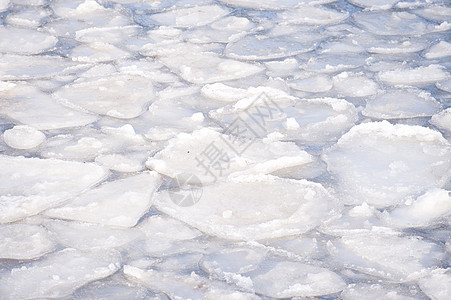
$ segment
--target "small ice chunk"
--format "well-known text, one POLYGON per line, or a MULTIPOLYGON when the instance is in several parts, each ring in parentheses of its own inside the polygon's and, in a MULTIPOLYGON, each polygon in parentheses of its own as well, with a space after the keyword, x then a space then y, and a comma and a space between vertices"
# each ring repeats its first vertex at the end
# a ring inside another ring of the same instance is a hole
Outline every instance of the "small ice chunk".
POLYGON ((38 54, 47 50, 55 45, 59 41, 56 37, 40 31, 27 29, 16 28, 5 26, 0 26, 0 53, 22 54, 27 55, 38 54), (15 47, 11 47, 12 44, 15 47))
POLYGON ((89 78, 81 78, 72 83, 65 86, 53 94, 61 101, 66 101, 73 105, 78 106, 89 111, 121 119, 127 119, 134 118, 144 113, 145 105, 154 100, 154 96, 153 85, 151 81, 144 77, 136 75, 130 75, 117 74, 93 79, 89 78))
POLYGON ((194 227, 206 233, 224 238, 236 240, 259 240, 303 233, 315 227, 338 213, 340 207, 336 204, 336 200, 319 184, 303 180, 284 179, 268 175, 253 176, 249 175, 235 178, 225 182, 219 182, 212 185, 203 186, 201 194, 192 206, 179 206, 175 201, 177 196, 190 196, 184 194, 182 189, 176 189, 162 190, 156 194, 154 205, 161 211, 194 227), (232 219, 222 214, 227 210, 232 212, 232 219), (280 199, 274 203, 275 198, 280 199))
MULTIPOLYGON (((346 284, 340 276, 333 272, 327 269, 315 266, 297 262, 284 261, 278 263, 267 271, 252 277, 252 280, 256 293, 277 299, 296 297, 313 297, 331 294, 339 292, 345 288, 346 284)), ((266 267, 262 269, 268 269, 266 267)))
POLYGON ((451 108, 449 108, 445 110, 431 117, 430 123, 440 129, 443 130, 448 131, 446 132, 451 133, 451 108))
POLYGON ((355 74, 347 72, 343 72, 333 77, 333 81, 334 89, 341 95, 351 97, 364 97, 376 94, 379 89, 377 83, 362 74, 355 74))
POLYGON ((433 64, 424 67, 412 68, 407 68, 399 69, 388 71, 383 71, 379 72, 379 79, 384 82, 395 85, 409 85, 426 84, 433 83, 447 79, 450 77, 449 73, 446 68, 440 65, 433 64))
POLYGON ((57 220, 50 221, 45 221, 43 225, 54 235, 56 240, 61 244, 67 247, 75 248, 81 250, 90 250, 96 248, 106 249, 113 248, 118 248, 126 245, 137 239, 142 238, 142 233, 138 230, 133 228, 129 229, 113 228, 107 226, 90 223, 72 222, 57 220))
POLYGON ((341 198, 348 204, 360 204, 364 202, 377 207, 385 207, 398 204, 405 197, 422 191, 428 188, 444 186, 451 176, 451 145, 442 136, 439 132, 424 127, 404 125, 393 125, 384 120, 383 122, 365 123, 355 126, 347 133, 341 137, 337 144, 328 149, 324 152, 323 157, 328 166, 328 170, 339 181, 339 191, 345 195, 341 198))
POLYGON ((66 200, 73 197, 88 188, 96 184, 106 178, 108 174, 107 170, 91 163, 83 163, 50 159, 15 157, 0 155, 0 164, 2 167, 0 171, 0 181, 4 184, 0 196, 0 223, 12 222, 30 216, 34 215, 50 207, 55 206, 66 200))
POLYGON ((365 116, 378 119, 391 119, 410 118, 430 116, 440 111, 442 107, 428 92, 418 89, 399 89, 395 90, 387 90, 383 93, 371 98, 367 100, 366 108, 361 112, 365 116))
POLYGON ((423 55, 428 59, 433 59, 446 57, 451 56, 451 43, 449 43, 445 41, 440 41, 440 42, 431 47, 428 52, 427 52, 423 55))
POLYGON ((14 259, 18 260, 35 259, 55 249, 55 243, 48 231, 40 226, 16 223, 14 224, 7 224, 0 226, 0 239, 2 242, 0 245, 0 259, 14 259))
POLYGON ((433 243, 425 241, 420 237, 414 236, 402 236, 394 232, 386 232, 383 230, 373 230, 371 231, 364 231, 359 233, 347 234, 337 241, 333 243, 335 253, 332 254, 337 262, 343 263, 346 267, 357 270, 364 273, 397 282, 409 282, 422 277, 429 273, 431 268, 435 267, 438 261, 443 258, 443 253, 439 246, 433 243))
POLYGON ((104 225, 124 227, 133 227, 143 215, 147 212, 151 205, 152 195, 161 183, 161 177, 155 172, 145 172, 140 174, 122 179, 105 183, 100 186, 85 193, 73 199, 66 204, 57 208, 50 209, 45 212, 46 215, 55 218, 96 223, 104 225))
POLYGON ((3 139, 7 145, 13 148, 18 149, 31 149, 36 147, 42 143, 45 139, 45 135, 40 131, 34 128, 27 125, 16 125, 12 129, 6 130, 3 134, 3 139))
POLYGON ((443 269, 438 269, 433 271, 430 275, 419 280, 419 285, 421 289, 426 295, 432 299, 437 300, 447 300, 451 294, 451 275, 449 267, 447 270, 443 269))
POLYGON ((226 16, 230 12, 219 5, 202 5, 193 7, 185 8, 175 8, 171 10, 160 13, 150 15, 151 19, 159 24, 169 26, 184 28, 189 28, 203 26, 213 22, 222 17, 226 16))
POLYGON ((426 227, 432 225, 441 219, 451 215, 451 197, 449 191, 441 189, 432 189, 420 196, 413 202, 396 208, 389 213, 387 213, 386 220, 388 225, 402 228, 407 227, 426 227))
POLYGON ((117 251, 101 249, 82 252, 78 250, 69 248, 47 255, 43 260, 33 262, 29 265, 12 269, 11 271, 2 271, 0 274, 0 294, 7 299, 48 298, 56 298, 68 296, 78 288, 90 282, 108 277, 119 269, 120 259, 120 255, 117 251))

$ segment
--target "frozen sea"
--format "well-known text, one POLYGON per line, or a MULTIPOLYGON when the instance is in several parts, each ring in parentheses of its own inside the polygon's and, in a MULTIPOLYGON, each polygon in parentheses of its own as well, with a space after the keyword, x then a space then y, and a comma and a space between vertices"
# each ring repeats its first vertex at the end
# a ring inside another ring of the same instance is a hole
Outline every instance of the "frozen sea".
POLYGON ((0 299, 226 299, 344 299, 364 300, 451 299, 451 4, 447 0, 37 0, 0 0, 0 299))

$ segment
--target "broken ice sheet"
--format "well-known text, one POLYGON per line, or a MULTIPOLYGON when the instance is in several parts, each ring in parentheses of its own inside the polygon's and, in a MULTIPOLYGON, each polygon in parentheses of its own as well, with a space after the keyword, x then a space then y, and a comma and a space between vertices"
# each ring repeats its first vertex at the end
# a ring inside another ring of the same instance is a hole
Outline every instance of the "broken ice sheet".
POLYGON ((444 258, 444 254, 438 245, 424 240, 420 237, 416 236, 404 236, 387 228, 379 227, 371 230, 347 234, 335 242, 332 242, 333 246, 329 246, 329 250, 336 261, 341 263, 347 267, 368 274, 395 282, 408 282, 422 277, 430 273, 433 268, 440 265, 440 261, 444 258))
POLYGON ((42 226, 15 223, 13 224, 8 224, 0 225, 0 239, 2 242, 0 245, 0 259, 15 259, 20 260, 31 259, 35 259, 44 255, 45 254, 54 250, 56 245, 55 241, 49 232, 42 226))
POLYGON ((392 227, 398 227, 402 228, 411 227, 426 227, 435 225, 441 221, 441 220, 446 222, 446 218, 451 215, 451 197, 449 191, 441 189, 431 189, 426 192, 412 201, 407 200, 405 205, 397 207, 393 210, 384 214, 384 220, 386 224, 392 227))
POLYGON ((395 125, 384 122, 364 123, 356 126, 340 138, 337 144, 328 149, 324 152, 323 157, 328 166, 328 170, 339 184, 338 190, 344 203, 351 204, 360 204, 365 201, 369 204, 378 207, 386 207, 399 204, 404 197, 415 194, 432 187, 441 187, 447 183, 451 175, 451 145, 442 136, 439 132, 421 126, 395 125))
POLYGON ((234 128, 234 124, 242 124, 237 122, 244 122, 245 126, 241 126, 241 130, 245 129, 253 133, 253 137, 265 137, 269 140, 294 140, 304 142, 320 143, 337 139, 345 132, 354 125, 357 120, 357 111, 354 105, 342 99, 323 97, 325 98, 299 99, 291 96, 280 90, 263 87, 249 88, 246 92, 246 97, 234 104, 222 107, 209 113, 210 117, 227 128, 234 128))
POLYGON ((225 284, 203 278, 193 272, 189 275, 181 275, 170 272, 164 272, 151 269, 149 270, 145 270, 129 265, 125 265, 123 269, 124 275, 128 278, 135 280, 153 290, 165 293, 170 297, 176 299, 205 299, 210 300, 225 299, 234 299, 255 300, 259 298, 256 295, 232 290, 225 284))
POLYGON ((380 80, 386 83, 394 85, 421 85, 443 81, 450 78, 450 75, 446 68, 443 66, 435 64, 431 64, 431 65, 414 68, 403 68, 392 70, 378 72, 380 73, 378 75, 380 80))
POLYGON ((383 93, 367 99, 367 103, 362 113, 365 116, 377 119, 391 119, 410 118, 430 116, 440 111, 442 107, 440 103, 435 100, 429 93, 423 90, 410 88, 412 89, 386 89, 383 93))
POLYGON ((81 251, 71 248, 66 249, 50 254, 40 260, 9 270, 2 270, 0 273, 0 292, 2 298, 9 299, 52 298, 56 298, 69 295, 78 288, 89 282, 106 277, 116 272, 120 266, 120 255, 118 251, 101 249, 95 250, 81 251))
POLYGON ((98 118, 97 116, 69 108, 58 103, 48 94, 43 92, 36 88, 28 84, 18 83, 9 83, 7 89, 3 91, 0 101, 0 106, 2 113, 15 120, 40 130, 44 130, 83 126, 95 122, 98 118), (39 118, 35 117, 39 114, 39 118))
POLYGON ((65 102, 92 112, 122 119, 129 119, 134 118, 140 115, 144 112, 146 104, 154 100, 154 96, 153 85, 151 81, 144 77, 136 75, 131 75, 116 74, 97 78, 82 78, 77 80, 73 83, 67 85, 56 91, 53 95, 60 101, 65 102))
POLYGON ((159 186, 161 182, 160 176, 155 172, 144 172, 140 174, 104 183, 98 187, 76 197, 62 206, 48 210, 44 213, 49 217, 70 220, 75 220, 95 223, 112 226, 125 227, 133 227, 138 221, 150 208, 152 195, 159 186))
POLYGON ((419 281, 419 285, 422 291, 428 296, 432 299, 441 300, 447 300, 451 292, 451 279, 450 268, 446 269, 439 269, 432 271, 430 275, 420 279, 419 281))
POLYGON ((173 178, 186 174, 194 174, 203 183, 213 182, 218 179, 223 179, 230 175, 235 175, 243 173, 252 174, 268 174, 282 169, 312 163, 313 159, 307 152, 303 151, 293 143, 285 142, 272 142, 266 143, 259 140, 251 141, 243 147, 241 141, 228 135, 222 134, 210 128, 205 128, 195 131, 191 134, 181 133, 169 141, 167 146, 161 151, 146 161, 146 167, 173 178), (209 152, 219 157, 216 161, 210 161, 209 152))
POLYGON ((143 237, 142 233, 138 230, 133 228, 132 229, 114 228, 103 225, 91 223, 63 221, 61 220, 44 220, 43 223, 45 227, 54 237, 59 243, 67 247, 82 250, 88 250, 98 248, 104 249, 115 248, 122 249, 120 248, 139 238, 143 237))
POLYGON ((2 26, 0 29, 0 53, 20 54, 27 55, 38 54, 43 52, 56 45, 58 39, 54 36, 41 31, 28 29, 17 28, 6 26, 2 26), (12 44, 15 47, 11 47, 12 44))
POLYGON ((83 163, 50 159, 15 157, 0 155, 0 164, 2 167, 0 173, 2 188, 0 196, 0 223, 6 223, 16 221, 37 214, 50 207, 55 206, 73 197, 101 181, 108 176, 108 171, 103 168, 91 163, 83 163))
POLYGON ((198 229, 208 234, 234 240, 258 240, 285 236, 303 233, 313 228, 337 214, 340 208, 336 201, 320 184, 302 180, 285 179, 268 175, 253 176, 249 175, 243 176, 206 186, 203 186, 200 200, 189 208, 176 205, 172 199, 177 191, 161 190, 155 195, 154 204, 157 209, 198 229))
POLYGON ((225 55, 231 58, 243 60, 267 60, 297 55, 297 54, 311 51, 316 45, 317 35, 309 34, 307 33, 302 35, 302 39, 296 39, 291 36, 270 37, 262 35, 255 35, 253 34, 237 40, 228 44, 224 51, 225 55))
POLYGON ((222 17, 227 15, 229 12, 228 10, 220 6, 216 5, 207 5, 203 6, 198 6, 186 8, 176 8, 161 13, 153 14, 149 17, 158 24, 177 27, 186 28, 196 27, 206 25, 213 22, 222 17))
POLYGON ((310 297, 326 295, 339 292, 347 286, 343 279, 335 273, 327 269, 298 262, 282 261, 284 262, 270 261, 260 265, 260 268, 252 272, 251 276, 255 292, 266 296, 280 299, 294 297, 310 297))

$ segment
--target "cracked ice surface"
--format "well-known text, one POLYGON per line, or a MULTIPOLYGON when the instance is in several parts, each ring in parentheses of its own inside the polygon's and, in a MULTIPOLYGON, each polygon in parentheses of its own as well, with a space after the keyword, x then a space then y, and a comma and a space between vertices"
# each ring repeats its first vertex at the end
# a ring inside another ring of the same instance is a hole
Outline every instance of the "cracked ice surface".
POLYGON ((451 62, 451 5, 447 0, 167 0, 0 0, 0 299, 345 299, 451 299, 451 62))

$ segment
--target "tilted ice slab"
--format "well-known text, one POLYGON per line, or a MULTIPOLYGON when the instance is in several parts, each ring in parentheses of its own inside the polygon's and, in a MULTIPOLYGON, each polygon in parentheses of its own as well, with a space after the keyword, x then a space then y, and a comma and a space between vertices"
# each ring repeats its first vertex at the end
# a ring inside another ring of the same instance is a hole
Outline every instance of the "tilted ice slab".
POLYGON ((45 228, 35 225, 21 224, 17 223, 15 224, 6 224, 0 226, 0 239, 2 242, 0 245, 0 259, 18 259, 22 260, 27 259, 35 259, 55 249, 55 242, 52 237, 45 228))
POLYGON ((309 58, 307 62, 301 65, 300 68, 309 71, 328 74, 351 69, 357 68, 363 65, 367 57, 359 55, 345 55, 347 56, 332 54, 324 54, 319 56, 309 58))
POLYGON ((7 15, 5 22, 6 24, 18 27, 31 28, 37 28, 43 24, 45 19, 51 15, 48 10, 40 8, 31 8, 27 8, 17 12, 13 12, 7 15))
POLYGON ((100 186, 85 193, 75 198, 66 204, 60 207, 47 210, 45 213, 49 217, 70 220, 75 220, 89 222, 112 226, 127 227, 133 227, 143 215, 147 212, 151 205, 152 195, 161 183, 160 176, 155 172, 146 172, 137 175, 105 183, 100 186))
POLYGON ((426 295, 432 299, 437 300, 447 300, 451 292, 451 275, 450 268, 446 269, 438 269, 433 271, 430 275, 419 280, 419 285, 421 289, 426 295))
POLYGON ((107 177, 108 172, 103 168, 91 163, 83 163, 50 159, 15 157, 0 155, 0 165, 2 166, 0 177, 4 187, 0 196, 0 223, 4 223, 16 221, 29 216, 35 215, 48 208, 59 204, 101 181, 107 177))
POLYGON ((88 63, 92 63, 105 62, 128 58, 131 57, 131 53, 113 45, 109 43, 101 42, 96 41, 88 44, 82 44, 72 49, 70 56, 73 61, 88 63))
POLYGON ((357 6, 371 10, 388 10, 393 7, 393 5, 400 1, 398 0, 349 0, 347 1, 357 6))
POLYGON ((234 104, 223 107, 209 113, 210 117, 231 129, 238 119, 242 127, 252 131, 254 135, 276 140, 299 140, 305 142, 314 142, 319 143, 338 139, 342 134, 352 127, 358 119, 356 107, 343 99, 327 98, 297 99, 279 90, 268 88, 248 88, 246 97, 234 104), (240 122, 244 122, 244 127, 240 122))
POLYGON ((108 226, 100 225, 91 223, 71 222, 56 220, 44 221, 43 225, 54 235, 56 240, 61 244, 67 247, 74 248, 81 250, 90 250, 96 248, 106 249, 113 248, 119 248, 130 243, 135 240, 143 237, 142 233, 134 228, 130 229, 112 228, 108 226))
POLYGON ((118 251, 102 249, 82 252, 78 250, 70 248, 65 249, 47 256, 43 259, 22 267, 15 268, 10 271, 6 270, 0 273, 0 293, 4 299, 56 298, 70 295, 78 288, 90 282, 107 277, 114 273, 119 269, 120 263, 120 255, 118 251))
POLYGON ((359 283, 354 283, 349 285, 340 295, 343 300, 370 300, 379 299, 402 300, 413 300, 418 298, 412 297, 406 291, 402 292, 402 288, 392 285, 381 284, 359 283))
POLYGON ((451 43, 449 43, 445 41, 440 41, 440 42, 431 47, 424 55, 427 59, 433 59, 446 57, 451 56, 451 43))
POLYGON ((129 265, 125 265, 123 271, 124 275, 130 279, 136 281, 154 291, 162 292, 167 295, 172 299, 204 299, 208 300, 225 299, 232 299, 255 300, 260 299, 255 295, 233 290, 225 284, 223 284, 201 277, 194 272, 189 275, 181 275, 171 272, 160 271, 152 269, 146 270, 129 265))
POLYGON ((23 54, 27 55, 38 54, 47 50, 55 45, 59 40, 55 37, 46 33, 35 30, 15 28, 13 27, 2 26, 0 29, 0 53, 23 54), (11 47, 12 44, 15 47, 11 47))
POLYGON ((67 59, 56 56, 47 56, 43 55, 39 56, 32 56, 9 54, 0 55, 0 80, 20 80, 37 79, 51 77, 58 75, 65 75, 71 72, 75 72, 79 69, 87 68, 90 65, 79 65, 67 59))
POLYGON ((61 101, 67 102, 72 105, 77 106, 92 112, 109 116, 121 119, 127 119, 134 118, 140 115, 144 112, 146 104, 154 100, 153 83, 145 77, 134 75, 113 74, 113 75, 96 78, 81 78, 70 84, 63 87, 54 93, 55 97, 61 101))
POLYGON ((414 68, 406 68, 398 69, 387 71, 381 71, 378 75, 380 80, 387 83, 395 85, 417 85, 433 83, 445 80, 451 77, 449 73, 444 66, 439 65, 435 64, 430 64, 432 65, 422 67, 414 68))
POLYGON ((345 288, 346 284, 342 278, 335 273, 327 269, 303 263, 284 261, 276 263, 268 270, 268 266, 262 267, 262 271, 258 272, 252 278, 253 285, 256 293, 270 297, 279 299, 299 296, 300 297, 311 297, 331 294, 339 292, 345 288))
POLYGON ((268 174, 282 169, 312 163, 313 159, 309 154, 292 143, 274 142, 265 143, 260 140, 248 140, 244 146, 243 141, 230 135, 222 134, 209 128, 205 128, 195 131, 191 134, 181 133, 169 141, 167 146, 161 151, 146 161, 146 167, 173 178, 179 176, 194 175, 204 184, 238 174, 268 174), (210 157, 216 157, 213 162, 210 157))
POLYGON ((140 26, 129 25, 131 26, 98 27, 92 27, 84 29, 79 30, 75 32, 75 39, 80 42, 87 43, 99 42, 113 44, 119 43, 124 40, 124 36, 128 38, 134 37, 138 34, 140 26))
POLYGON ((278 14, 279 21, 286 22, 291 24, 314 25, 326 25, 330 24, 339 23, 349 17, 349 13, 341 13, 337 11, 320 7, 320 6, 303 5, 293 10, 289 10, 279 13, 278 14))
POLYGON ((441 82, 437 82, 435 86, 441 90, 451 93, 451 79, 446 80, 441 82))
POLYGON ((150 18, 158 24, 163 25, 184 28, 190 28, 194 27, 203 26, 213 22, 222 17, 226 16, 230 12, 219 5, 206 5, 204 6, 198 6, 186 8, 175 8, 171 10, 164 12, 150 15, 150 18))
POLYGON ((449 109, 444 110, 437 114, 433 116, 432 117, 430 121, 431 124, 442 130, 447 131, 447 133, 451 133, 451 108, 447 108, 449 109))
POLYGON ((6 130, 3 134, 3 139, 7 145, 13 148, 18 149, 31 149, 41 144, 45 139, 45 135, 41 132, 32 127, 25 125, 19 125, 12 128, 13 129, 6 130))
POLYGON ((380 94, 367 100, 366 108, 361 112, 365 116, 377 119, 390 119, 409 118, 430 116, 440 111, 441 107, 440 103, 435 100, 428 92, 417 89, 397 89, 393 90, 387 90, 382 94, 380 94))
POLYGON ((367 231, 359 233, 346 235, 340 239, 328 245, 329 251, 336 261, 343 263, 346 267, 357 270, 364 273, 397 282, 408 282, 422 277, 428 274, 444 256, 439 246, 433 243, 425 241, 420 237, 414 236, 403 236, 386 228, 380 228, 377 230, 367 231))
POLYGON ((364 11, 353 14, 354 21, 364 29, 372 33, 379 35, 399 35, 403 36, 408 35, 419 35, 431 32, 436 29, 434 25, 427 22, 423 19, 413 14, 404 11, 398 12, 383 12, 375 11, 377 12, 369 11, 364 11))
POLYGON ((21 84, 9 83, 7 91, 3 93, 2 99, 0 101, 1 113, 15 120, 33 127, 39 130, 45 130, 83 126, 95 122, 98 118, 97 116, 71 109, 58 103, 48 94, 42 92, 36 88, 26 84, 21 84))
POLYGON ((451 145, 443 138, 439 132, 424 127, 403 125, 392 125, 386 121, 381 122, 366 123, 355 126, 347 133, 333 146, 324 152, 323 157, 328 166, 328 170, 335 178, 338 184, 338 189, 344 203, 351 204, 360 204, 364 202, 377 207, 385 207, 398 204, 404 197, 422 192, 428 188, 443 186, 450 179, 451 153, 451 145))
POLYGON ((198 229, 208 234, 224 238, 236 240, 259 240, 269 238, 274 238, 303 233, 315 227, 338 213, 339 207, 334 199, 320 184, 302 180, 284 179, 269 175, 253 176, 249 175, 232 179, 225 182, 218 182, 212 185, 204 186, 199 201, 190 207, 179 206, 173 202, 176 195, 185 195, 183 190, 162 190, 155 195, 154 204, 157 209, 198 229))
POLYGON ((172 218, 156 215, 145 218, 136 228, 145 235, 145 249, 146 253, 150 253, 154 256, 167 255, 174 251, 178 252, 184 249, 183 242, 185 241, 192 240, 202 235, 202 233, 196 229, 190 227, 184 223, 172 218))
POLYGON ((312 2, 320 4, 325 3, 333 2, 336 0, 320 0, 316 1, 302 0, 265 0, 261 1, 249 0, 219 0, 228 5, 236 7, 242 7, 251 9, 264 10, 279 10, 290 9, 302 3, 307 3, 312 2))
POLYGON ((160 59, 163 63, 173 70, 185 80, 192 83, 203 84, 238 79, 254 75, 263 71, 264 67, 254 64, 241 62, 230 59, 225 59, 218 56, 217 54, 203 52, 205 53, 194 53, 181 56, 172 56, 161 58, 160 59))
POLYGON ((406 201, 406 204, 400 206, 389 212, 385 212, 383 217, 386 224, 392 227, 406 228, 409 227, 425 227, 433 225, 444 220, 451 215, 451 197, 449 191, 441 189, 432 189, 412 201, 406 201))
POLYGON ((300 53, 308 52, 314 49, 316 45, 317 35, 309 34, 307 33, 302 35, 302 39, 296 39, 289 35, 287 36, 270 37, 262 35, 249 35, 234 42, 228 44, 224 51, 225 55, 231 58, 243 60, 267 60, 296 55, 300 53))

